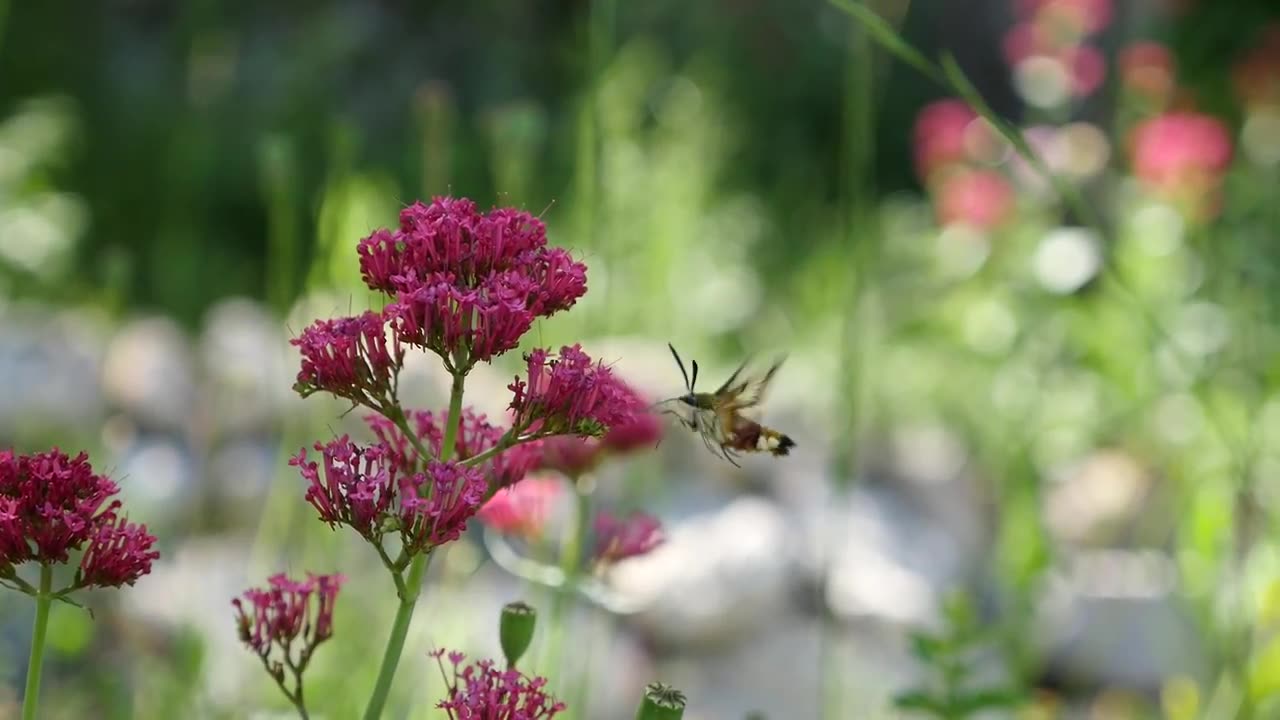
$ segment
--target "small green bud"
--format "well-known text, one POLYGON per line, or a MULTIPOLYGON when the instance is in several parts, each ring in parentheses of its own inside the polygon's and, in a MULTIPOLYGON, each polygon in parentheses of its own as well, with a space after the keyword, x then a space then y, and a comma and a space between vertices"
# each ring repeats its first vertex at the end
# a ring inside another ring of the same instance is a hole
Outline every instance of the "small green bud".
POLYGON ((668 685, 659 682, 655 682, 648 685, 643 699, 636 715, 636 720, 681 720, 686 703, 686 699, 683 693, 668 685))
POLYGON ((513 667, 527 650, 531 643, 536 623, 536 610, 525 603, 516 601, 508 604, 502 610, 500 622, 500 643, 509 667, 513 667))

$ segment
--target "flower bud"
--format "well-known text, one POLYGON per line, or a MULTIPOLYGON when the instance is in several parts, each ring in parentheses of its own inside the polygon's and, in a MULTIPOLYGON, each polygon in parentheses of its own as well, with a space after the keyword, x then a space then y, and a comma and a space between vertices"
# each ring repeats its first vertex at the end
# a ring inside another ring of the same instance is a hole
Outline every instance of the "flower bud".
POLYGON ((536 611, 524 602, 512 602, 503 607, 500 620, 500 643, 509 667, 513 667, 527 650, 531 643, 536 623, 536 611))
POLYGON ((681 720, 686 703, 686 698, 682 692, 664 683, 655 682, 648 685, 643 699, 636 715, 636 720, 681 720))

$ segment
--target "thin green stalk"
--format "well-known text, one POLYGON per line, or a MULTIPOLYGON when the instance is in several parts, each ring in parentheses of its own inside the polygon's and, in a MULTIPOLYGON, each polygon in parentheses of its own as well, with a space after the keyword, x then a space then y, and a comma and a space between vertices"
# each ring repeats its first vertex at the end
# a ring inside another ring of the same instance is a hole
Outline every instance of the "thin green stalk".
POLYGON ((578 582, 591 509, 591 498, 589 493, 582 490, 580 478, 571 478, 576 498, 575 517, 572 535, 562 548, 560 560, 560 567, 563 574, 563 583, 554 591, 550 615, 552 631, 546 654, 546 662, 542 663, 543 672, 562 666, 562 656, 567 628, 567 614, 569 607, 569 600, 578 582))
POLYGON ((47 564, 41 564, 39 592, 36 596, 36 610, 29 662, 26 687, 23 702, 23 720, 35 720, 41 681, 42 663, 50 608, 52 601, 51 587, 52 581, 52 568, 47 564))
MULTIPOLYGON (((429 552, 417 555, 411 562, 403 582, 396 584, 403 588, 400 593, 400 602, 386 646, 375 686, 364 715, 365 720, 378 720, 382 715, 403 648, 414 610, 420 595, 423 581, 433 553, 429 552)), ((447 460, 453 455, 458 430, 461 419, 465 374, 463 370, 454 373, 452 385, 449 412, 441 448, 441 460, 447 460)), ((404 428, 408 437, 416 443, 416 438, 404 428)))

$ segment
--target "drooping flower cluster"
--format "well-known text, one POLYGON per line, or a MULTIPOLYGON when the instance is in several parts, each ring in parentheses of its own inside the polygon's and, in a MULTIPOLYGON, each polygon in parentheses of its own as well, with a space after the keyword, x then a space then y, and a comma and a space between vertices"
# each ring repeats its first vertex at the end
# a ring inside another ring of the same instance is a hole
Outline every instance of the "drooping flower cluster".
MULTIPOLYGON (((517 482, 538 464, 541 454, 540 441, 531 441, 510 447, 492 456, 481 466, 495 487, 507 487, 517 482)), ((455 458, 461 461, 469 459, 492 449, 500 443, 507 430, 490 423, 484 414, 479 414, 469 407, 463 409, 453 451, 455 458)), ((385 450, 393 454, 395 462, 401 468, 417 467, 421 460, 417 451, 396 425, 382 416, 370 415, 365 420, 385 450)), ((441 456, 447 412, 413 411, 407 414, 408 423, 418 439, 435 458, 441 456)))
POLYGON ((445 710, 450 720, 484 719, 489 720, 548 720, 566 709, 566 705, 545 692, 547 681, 544 677, 529 678, 515 668, 502 670, 491 660, 481 660, 463 665, 465 654, 458 652, 447 652, 447 658, 452 667, 448 672, 444 666, 445 649, 430 653, 440 665, 447 689, 446 696, 436 707, 445 710))
POLYGON ((595 363, 578 345, 562 347, 558 357, 551 357, 546 350, 537 349, 526 354, 527 381, 517 377, 508 388, 514 393, 510 408, 515 416, 513 426, 522 429, 535 429, 542 434, 562 434, 595 437, 603 435, 611 428, 631 421, 637 411, 634 393, 601 363, 595 363))
POLYGON ((478 513, 479 520, 487 526, 504 535, 512 535, 534 541, 542 536, 557 499, 563 494, 565 487, 560 479, 548 476, 531 476, 510 487, 498 490, 478 513))
POLYGON ((251 588, 233 600, 239 637, 260 659, 264 667, 285 694, 306 717, 303 700, 303 675, 316 648, 333 635, 334 629, 333 619, 337 596, 346 578, 340 574, 322 575, 309 574, 306 580, 293 580, 281 573, 269 578, 267 589, 251 588), (292 677, 292 684, 286 680, 286 669, 292 677))
POLYGON ((321 454, 321 463, 309 461, 305 449, 289 461, 309 483, 305 498, 318 512, 321 519, 332 526, 347 525, 380 548, 385 533, 398 533, 403 547, 410 554, 424 552, 459 537, 484 500, 489 486, 481 470, 464 466, 454 461, 444 462, 429 459, 423 471, 412 472, 413 465, 403 465, 394 450, 384 443, 366 447, 356 445, 345 435, 326 444, 317 443, 313 448, 321 454))
POLYGON ((84 452, 72 458, 55 448, 47 452, 21 456, 11 451, 0 452, 0 577, 12 577, 14 566, 31 561, 43 564, 68 563, 72 551, 84 550, 73 587, 116 587, 126 584, 132 585, 138 578, 150 572, 152 563, 160 554, 152 549, 157 539, 146 532, 146 526, 127 522, 120 513, 121 501, 110 499, 118 493, 118 486, 108 478, 94 473, 84 452))
POLYGON ((393 395, 396 378, 404 360, 404 353, 399 340, 393 337, 389 343, 382 314, 369 311, 359 316, 317 321, 290 342, 300 350, 302 361, 294 389, 304 397, 318 391, 325 391, 344 399, 373 408, 383 407, 393 395))
POLYGON ((606 564, 616 563, 621 560, 646 554, 654 549, 664 541, 661 525, 657 519, 644 513, 636 512, 622 519, 607 513, 602 513, 595 518, 594 525, 595 543, 594 556, 597 563, 606 564))
POLYGON ((586 265, 574 261, 566 249, 547 247, 543 222, 523 211, 503 207, 482 215, 471 200, 436 197, 430 205, 415 203, 401 212, 399 230, 379 230, 358 243, 362 276, 371 289, 383 291, 394 298, 384 311, 401 341, 433 350, 448 362, 466 367, 515 348, 536 317, 546 317, 572 306, 586 291, 586 265))

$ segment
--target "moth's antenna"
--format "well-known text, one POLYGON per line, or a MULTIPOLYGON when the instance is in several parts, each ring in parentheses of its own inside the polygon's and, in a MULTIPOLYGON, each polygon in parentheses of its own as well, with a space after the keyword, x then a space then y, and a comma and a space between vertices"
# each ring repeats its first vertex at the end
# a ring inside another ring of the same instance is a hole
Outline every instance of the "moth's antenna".
POLYGON ((691 361, 692 367, 692 380, 690 383, 689 390, 691 393, 695 391, 694 390, 698 376, 699 369, 696 360, 691 361))
MULTIPOLYGON (((683 362, 671 343, 667 343, 669 348, 680 369, 686 385, 686 389, 690 392, 692 392, 692 384, 683 362)), ((695 377, 696 375, 696 363, 695 365, 695 377)))

